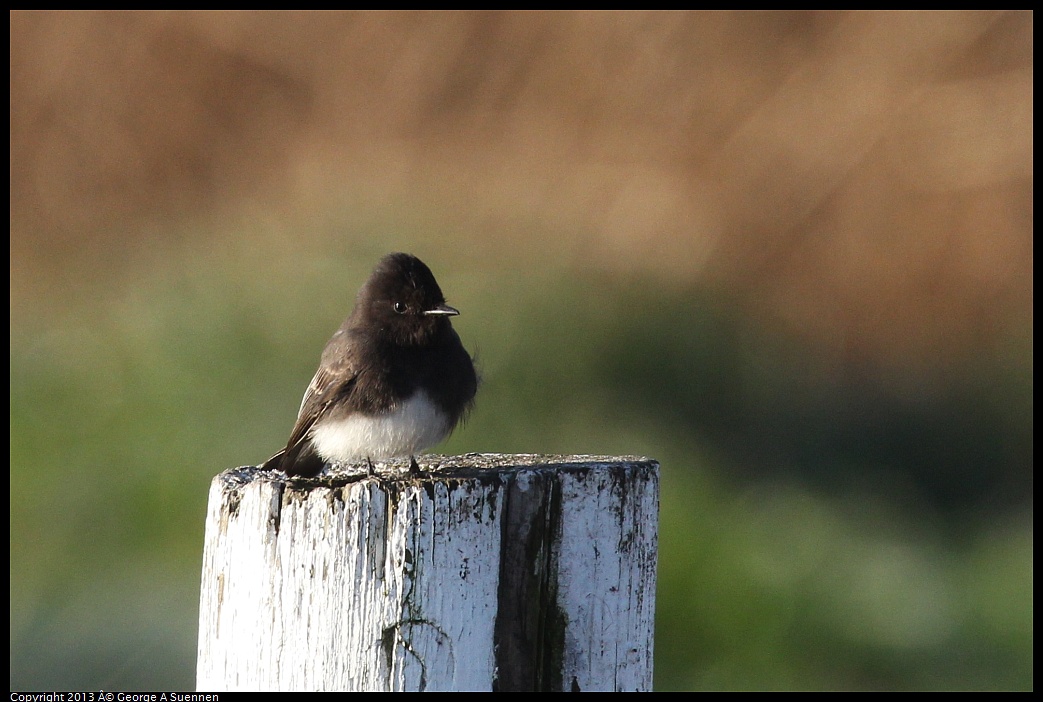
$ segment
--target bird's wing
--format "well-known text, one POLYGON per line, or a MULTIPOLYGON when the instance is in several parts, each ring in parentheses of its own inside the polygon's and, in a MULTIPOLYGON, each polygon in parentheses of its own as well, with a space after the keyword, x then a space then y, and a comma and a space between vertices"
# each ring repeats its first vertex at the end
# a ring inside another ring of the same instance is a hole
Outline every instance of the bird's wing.
POLYGON ((312 379, 303 397, 297 420, 287 443, 287 451, 306 439, 312 427, 326 412, 335 401, 352 391, 358 379, 358 374, 351 363, 341 363, 333 366, 322 365, 312 379))

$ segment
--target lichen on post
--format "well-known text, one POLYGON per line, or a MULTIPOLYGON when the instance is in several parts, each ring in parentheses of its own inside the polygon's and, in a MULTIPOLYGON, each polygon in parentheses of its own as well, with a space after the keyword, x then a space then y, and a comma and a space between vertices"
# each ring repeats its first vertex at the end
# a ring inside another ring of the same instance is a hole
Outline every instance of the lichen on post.
POLYGON ((456 457, 422 456, 423 475, 410 475, 406 461, 381 464, 372 476, 365 466, 338 466, 314 480, 288 479, 280 473, 242 467, 215 477, 210 492, 201 594, 197 687, 202 690, 651 690, 658 516, 658 464, 648 458, 620 457, 470 454, 456 457))

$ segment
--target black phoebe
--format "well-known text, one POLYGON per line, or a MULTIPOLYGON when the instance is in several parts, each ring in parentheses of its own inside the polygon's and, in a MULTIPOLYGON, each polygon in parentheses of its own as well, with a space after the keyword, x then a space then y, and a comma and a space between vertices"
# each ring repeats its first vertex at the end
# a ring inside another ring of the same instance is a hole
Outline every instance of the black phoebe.
POLYGON ((448 305, 430 269, 416 257, 402 252, 385 255, 359 292, 351 314, 325 346, 318 369, 303 398, 298 417, 286 447, 263 464, 266 469, 280 469, 288 475, 315 477, 327 462, 351 461, 375 459, 411 456, 410 470, 418 470, 413 455, 445 439, 472 404, 478 383, 472 360, 448 319, 460 313, 448 305))

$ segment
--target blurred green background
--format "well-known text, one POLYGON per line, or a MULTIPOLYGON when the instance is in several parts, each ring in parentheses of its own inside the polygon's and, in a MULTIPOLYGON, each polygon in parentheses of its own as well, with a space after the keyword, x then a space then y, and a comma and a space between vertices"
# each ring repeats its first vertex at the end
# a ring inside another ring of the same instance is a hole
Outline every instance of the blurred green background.
POLYGON ((430 265, 459 316, 453 324, 479 361, 484 381, 471 420, 437 451, 641 453, 662 461, 662 497, 655 667, 657 689, 1032 689, 1032 423, 1032 14, 1028 12, 850 13, 846 12, 11 13, 11 689, 192 689, 203 526, 209 480, 224 469, 265 459, 283 443, 319 355, 375 261, 390 250, 411 251, 430 265))

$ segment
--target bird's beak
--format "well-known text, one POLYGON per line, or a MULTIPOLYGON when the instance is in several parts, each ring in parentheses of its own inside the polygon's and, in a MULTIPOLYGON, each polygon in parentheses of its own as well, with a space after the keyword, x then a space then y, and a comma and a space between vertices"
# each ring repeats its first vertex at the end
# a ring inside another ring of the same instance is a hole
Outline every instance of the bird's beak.
POLYGON ((442 315, 455 316, 460 314, 458 310, 447 305, 444 304, 429 310, 423 312, 424 315, 442 315))

